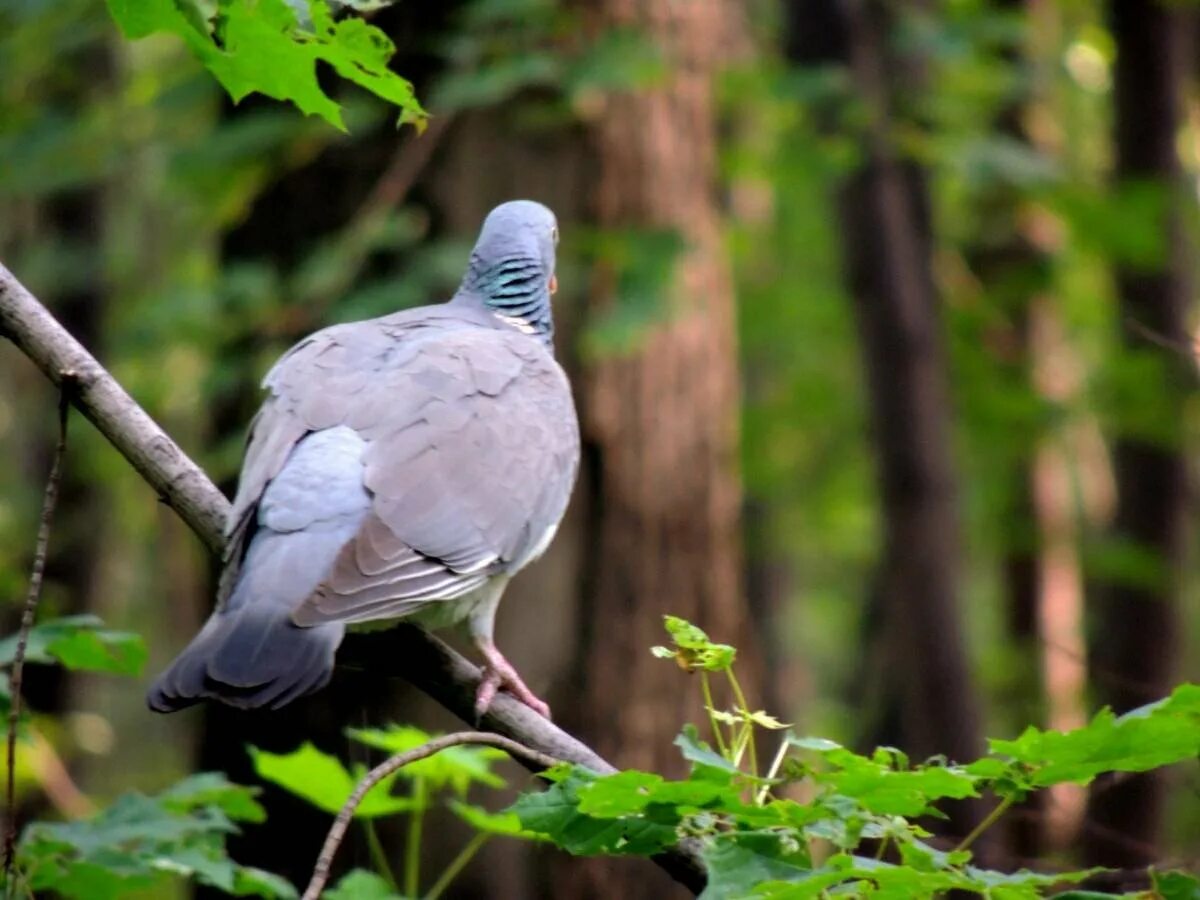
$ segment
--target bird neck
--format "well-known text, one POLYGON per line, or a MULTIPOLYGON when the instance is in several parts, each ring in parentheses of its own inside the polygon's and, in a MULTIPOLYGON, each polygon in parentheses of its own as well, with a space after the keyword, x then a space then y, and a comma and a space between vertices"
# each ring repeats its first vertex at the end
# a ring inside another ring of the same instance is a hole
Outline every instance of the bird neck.
POLYGON ((551 312, 549 278, 540 260, 525 255, 513 255, 484 262, 473 254, 459 293, 472 295, 480 300, 491 313, 504 323, 539 339, 551 349, 554 329, 551 312))

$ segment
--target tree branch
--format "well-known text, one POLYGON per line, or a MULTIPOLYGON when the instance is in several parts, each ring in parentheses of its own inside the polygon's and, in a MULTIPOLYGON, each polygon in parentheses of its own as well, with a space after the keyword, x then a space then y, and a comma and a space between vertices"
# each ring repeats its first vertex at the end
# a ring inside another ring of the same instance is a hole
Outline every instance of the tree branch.
POLYGON ((532 749, 501 735, 483 732, 459 732, 436 738, 418 747, 394 755, 371 770, 358 784, 337 815, 315 864, 313 874, 301 900, 318 900, 328 878, 334 857, 359 805, 368 792, 381 781, 405 766, 433 755, 448 747, 466 744, 480 744, 501 748, 513 757, 539 770, 545 770, 559 764, 561 760, 532 749))
MULTIPOLYGON (((0 263, 0 330, 58 386, 66 377, 73 380, 70 399, 214 553, 220 553, 224 543, 223 528, 231 505, 201 470, 15 277, 0 263)), ((403 625, 385 632, 348 637, 340 661, 378 673, 402 676, 467 723, 475 726, 474 700, 480 670, 438 639, 413 626, 403 625)), ((500 692, 480 724, 535 751, 606 774, 617 770, 591 749, 509 695, 500 692)), ((705 885, 704 867, 694 842, 686 842, 653 860, 684 886, 698 894, 705 885)))
POLYGON ((204 473, 99 364, 16 279, 9 270, 0 263, 0 334, 10 339, 61 390, 63 379, 72 379, 71 400, 214 553, 220 553, 224 545, 223 528, 231 505, 204 473))

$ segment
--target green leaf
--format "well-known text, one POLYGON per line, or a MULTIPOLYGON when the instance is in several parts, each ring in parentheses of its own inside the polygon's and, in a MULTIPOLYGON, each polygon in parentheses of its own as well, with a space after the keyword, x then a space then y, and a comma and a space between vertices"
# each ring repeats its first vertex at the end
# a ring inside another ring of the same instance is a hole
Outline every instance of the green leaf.
POLYGON ((231 893, 237 896, 252 896, 290 898, 297 896, 294 886, 286 879, 273 873, 255 867, 239 866, 234 871, 234 885, 231 893))
POLYGON ((344 876, 334 887, 327 890, 322 895, 325 900, 401 900, 401 896, 393 892, 385 879, 374 873, 356 868, 344 876))
MULTIPOLYGON (((350 773, 334 756, 323 753, 308 742, 289 754, 275 754, 252 747, 248 747, 257 775, 280 786, 330 814, 337 814, 350 796, 363 772, 350 773)), ((369 818, 408 811, 413 808, 414 800, 393 796, 389 792, 396 779, 394 774, 380 782, 365 796, 355 812, 355 818, 369 818)))
MULTIPOLYGON (((596 778, 579 789, 579 811, 598 818, 616 818, 643 814, 651 807, 657 807, 655 814, 661 819, 668 809, 674 819, 699 810, 714 809, 743 812, 746 808, 740 800, 740 789, 725 771, 701 766, 696 768, 689 779, 682 781, 668 781, 657 775, 632 770, 596 778)), ((771 816, 773 821, 778 821, 778 816, 771 816)))
POLYGON ((232 820, 260 823, 266 820, 265 809, 254 799, 259 792, 259 788, 232 783, 221 772, 208 772, 192 775, 168 789, 159 795, 164 807, 186 813, 203 806, 211 806, 219 809, 232 820))
POLYGON ((684 758, 696 764, 738 775, 744 774, 731 762, 712 749, 708 744, 701 739, 695 726, 690 724, 684 726, 681 734, 677 736, 674 742, 681 750, 684 758))
POLYGON ((1151 872, 1153 887, 1162 900, 1200 900, 1200 879, 1193 875, 1179 871, 1163 872, 1151 872))
POLYGON ((765 882, 792 882, 812 876, 811 862, 802 847, 773 832, 762 832, 731 835, 717 839, 704 850, 703 854, 708 876, 707 887, 700 896, 701 900, 720 900, 758 895, 757 887, 765 882))
MULTIPOLYGON (((1023 781, 1030 786, 1039 787, 1068 782, 1086 784, 1100 774, 1108 771, 1141 772, 1200 756, 1200 686, 1185 684, 1177 688, 1169 698, 1117 717, 1109 709, 1101 710, 1086 727, 1067 732, 1045 731, 1030 727, 1016 740, 993 740, 988 743, 992 753, 1010 759, 1024 767, 1023 781)), ((980 771, 973 765, 967 768, 974 773, 980 771)))
MULTIPOLYGON (((509 758, 506 753, 496 747, 458 745, 448 747, 429 757, 409 764, 398 772, 399 777, 409 779, 420 777, 426 780, 432 790, 450 788, 461 797, 473 783, 477 783, 494 788, 502 788, 506 781, 491 770, 495 762, 509 758)), ((347 729, 347 735, 356 741, 392 754, 409 751, 429 742, 434 736, 419 729, 408 726, 394 725, 378 729, 347 729)))
POLYGON ((155 797, 128 793, 90 819, 63 823, 34 823, 24 830, 16 858, 32 889, 84 900, 117 899, 164 884, 172 877, 182 876, 242 896, 293 898, 296 890, 277 876, 240 866, 226 856, 225 836, 237 830, 225 810, 250 815, 249 790, 223 781, 223 776, 203 775, 188 779, 155 797))
POLYGON ((522 828, 520 818, 514 813, 510 811, 494 813, 480 807, 452 799, 448 805, 452 811, 477 831, 493 835, 534 840, 547 840, 543 835, 522 828))
POLYGON ((106 0, 110 14, 126 38, 130 40, 136 40, 160 31, 176 31, 189 25, 172 0, 106 0))
MULTIPOLYGON (((147 650, 141 637, 135 633, 115 631, 104 628, 102 620, 92 615, 80 615, 50 620, 34 626, 29 632, 25 658, 27 662, 49 664, 57 662, 72 670, 100 672, 139 676, 147 658, 147 650)), ((0 665, 11 665, 15 657, 18 635, 12 635, 0 642, 0 665)))
POLYGON ((292 103, 304 113, 318 116, 345 131, 340 106, 323 91, 317 77, 317 61, 328 63, 340 76, 357 84, 401 110, 400 121, 424 126, 425 114, 409 83, 387 67, 396 48, 384 32, 356 17, 335 22, 325 0, 310 0, 307 19, 303 24, 284 0, 228 0, 212 5, 207 15, 220 17, 201 20, 199 28, 169 0, 108 0, 110 13, 128 39, 137 39, 162 31, 181 37, 198 59, 212 72, 236 103, 253 92, 292 103))
POLYGON ((517 815, 524 829, 543 835, 563 849, 575 855, 619 854, 624 855, 652 855, 673 844, 677 839, 674 822, 663 823, 644 816, 600 819, 579 812, 579 790, 595 778, 585 770, 575 768, 567 776, 540 793, 523 794, 509 810, 517 815))
POLYGON ((579 810, 585 814, 606 818, 625 816, 640 813, 650 801, 651 789, 663 783, 664 779, 660 775, 630 770, 599 778, 581 787, 579 794, 579 810))

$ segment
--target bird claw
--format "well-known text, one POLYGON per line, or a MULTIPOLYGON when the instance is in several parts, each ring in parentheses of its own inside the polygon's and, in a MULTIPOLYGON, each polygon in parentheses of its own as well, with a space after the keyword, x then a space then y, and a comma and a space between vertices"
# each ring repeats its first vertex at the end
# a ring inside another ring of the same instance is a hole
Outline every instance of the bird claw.
POLYGON ((476 722, 480 721, 487 712, 499 689, 504 688, 515 697, 547 720, 551 719, 550 707, 528 688, 515 670, 497 650, 490 648, 484 650, 487 659, 476 695, 475 706, 476 722))

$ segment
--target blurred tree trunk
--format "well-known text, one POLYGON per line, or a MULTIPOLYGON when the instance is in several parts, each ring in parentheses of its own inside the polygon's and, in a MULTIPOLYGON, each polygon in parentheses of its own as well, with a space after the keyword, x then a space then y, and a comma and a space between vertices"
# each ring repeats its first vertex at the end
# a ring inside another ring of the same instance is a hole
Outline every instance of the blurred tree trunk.
MULTIPOLYGON (((966 260, 977 280, 986 302, 1001 314, 1003 334, 993 335, 1005 391, 1018 396, 1032 393, 1035 362, 1031 334, 1032 304, 1049 288, 1049 262, 1025 232, 1021 221, 1022 189, 1008 179, 996 177, 980 190, 976 203, 977 237, 966 253, 966 260)), ((1015 728, 1034 722, 1045 724, 1045 685, 1042 677, 1040 613, 1043 599, 1041 569, 1044 556, 1039 498, 1034 472, 1042 433, 1040 428, 1014 448, 1008 479, 1009 500, 1002 571, 1005 600, 1004 628, 1014 663, 1007 685, 1015 712, 1015 728)), ((1007 818, 1008 850, 1016 862, 1038 857, 1044 840, 1045 794, 1038 791, 1027 796, 1007 818)), ((1035 152, 1021 121, 1031 97, 1024 90, 1000 106, 992 127, 1000 136, 1035 152)), ((1007 66, 1036 68, 1037 60, 1025 60, 1021 49, 1015 45, 1000 51, 1007 66)), ((1034 15, 1029 0, 998 0, 997 6, 1012 14, 1034 15)), ((1030 434, 1025 421, 1014 422, 1016 435, 1030 434)))
MULTIPOLYGON (((1113 451, 1118 507, 1113 528, 1115 538, 1153 554, 1161 564, 1161 582, 1153 584, 1112 581, 1098 586, 1092 597, 1089 656, 1097 700, 1121 713, 1169 692, 1178 650, 1180 578, 1189 498, 1182 426, 1191 355, 1186 350, 1157 348, 1146 335, 1180 349, 1191 345, 1185 320, 1190 292, 1190 259, 1184 236, 1180 164, 1175 141, 1183 122, 1181 79, 1185 66, 1183 41, 1189 33, 1183 13, 1164 4, 1134 0, 1113 0, 1108 9, 1117 52, 1114 75, 1116 185, 1155 183, 1167 198, 1162 226, 1163 262, 1154 268, 1121 266, 1116 270, 1121 333, 1129 359, 1137 353, 1157 363, 1135 403, 1141 410, 1152 409, 1158 441, 1127 432, 1118 437, 1113 451)), ((1158 857, 1166 785, 1160 773, 1116 781, 1108 779, 1094 783, 1089 800, 1085 838, 1085 862, 1119 868, 1141 867, 1158 857)))
MULTIPOLYGON (((958 518, 949 403, 937 294, 932 279, 931 237, 925 176, 916 164, 900 158, 889 137, 905 101, 920 89, 920 61, 894 53, 888 43, 894 21, 886 4, 858 0, 793 0, 788 6, 787 52, 793 61, 805 66, 847 65, 855 91, 870 117, 861 134, 862 163, 840 189, 840 214, 847 280, 853 297, 866 368, 883 515, 883 560, 873 592, 881 609, 873 616, 888 664, 875 670, 891 684, 898 703, 898 733, 870 737, 897 743, 918 758, 938 753, 963 761, 981 752, 980 709, 966 657, 958 606, 958 518)), ((973 805, 955 811, 953 829, 962 832, 977 816, 973 805)))
MULTIPOLYGON (((1041 436, 1040 432, 1016 449, 1008 477, 1009 504, 1005 516, 1006 526, 1002 574, 1005 593, 1004 630, 1014 664, 1006 684, 1014 708, 1013 725, 1018 728, 1030 723, 1045 723, 1045 689, 1041 663, 1041 608, 1043 600, 1042 562, 1044 555, 1041 522, 1042 508, 1034 475, 1041 436)), ((1018 198, 1008 183, 997 186, 980 204, 980 220, 989 223, 980 243, 969 249, 967 261, 978 280, 988 303, 997 305, 1006 314, 1005 333, 996 337, 1002 353, 1001 375, 1007 383, 999 388, 1016 394, 1031 392, 1034 364, 1031 336, 1031 304, 1044 287, 1039 253, 1021 233, 1017 219, 1018 198)), ((1040 792, 1028 795, 1007 818, 1008 850, 1016 860, 1037 859, 1043 842, 1045 796, 1040 792)), ((997 124, 1001 131, 1023 142, 1017 108, 1005 109, 997 124)))
MULTIPOLYGON (((608 95, 592 126, 597 165, 596 220, 600 228, 673 230, 683 239, 661 315, 633 352, 611 352, 592 359, 584 374, 582 404, 585 450, 591 464, 585 499, 591 519, 590 557, 581 595, 577 682, 579 689, 566 718, 597 750, 619 765, 679 774, 684 766, 672 742, 682 723, 702 721, 697 685, 650 655, 649 647, 663 642, 662 614, 678 614, 709 630, 714 639, 738 645, 740 673, 755 704, 760 702, 759 669, 741 588, 740 487, 737 469, 738 378, 732 279, 722 246, 717 187, 714 75, 719 50, 728 46, 735 27, 726 3, 679 3, 668 0, 600 0, 587 6, 598 29, 632 27, 646 35, 669 59, 671 82, 652 88, 608 95)), ((554 895, 576 898, 670 896, 669 883, 617 861, 573 859, 559 869, 554 895)), ((594 276, 590 313, 594 322, 620 302, 616 275, 601 264, 594 276)))

